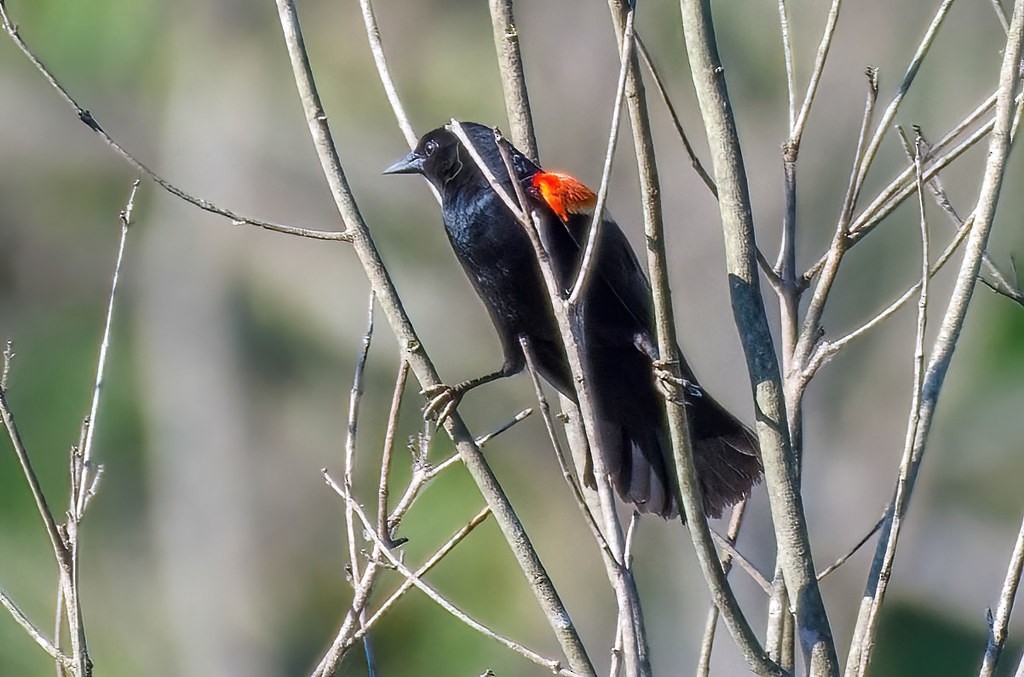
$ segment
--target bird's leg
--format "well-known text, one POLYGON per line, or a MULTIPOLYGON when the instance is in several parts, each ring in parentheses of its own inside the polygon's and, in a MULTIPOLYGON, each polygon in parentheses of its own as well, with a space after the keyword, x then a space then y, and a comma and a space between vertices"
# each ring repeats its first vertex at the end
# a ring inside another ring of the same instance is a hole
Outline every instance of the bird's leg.
POLYGON ((434 419, 439 425, 447 419, 466 393, 474 388, 511 375, 515 372, 506 364, 500 369, 494 372, 450 386, 442 384, 426 388, 421 392, 429 399, 424 409, 424 418, 428 420, 434 419))
POLYGON ((688 404, 687 397, 691 399, 703 397, 704 391, 696 382, 679 375, 679 362, 672 360, 653 359, 652 366, 657 385, 668 400, 681 405, 688 404))

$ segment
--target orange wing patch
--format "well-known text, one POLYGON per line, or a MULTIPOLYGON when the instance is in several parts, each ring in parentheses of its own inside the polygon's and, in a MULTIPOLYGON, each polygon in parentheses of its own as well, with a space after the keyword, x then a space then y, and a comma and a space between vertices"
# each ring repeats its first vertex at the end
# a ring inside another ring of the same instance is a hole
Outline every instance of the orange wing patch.
POLYGON ((544 200, 563 222, 567 222, 570 214, 592 213, 596 205, 597 195, 586 186, 568 174, 556 172, 542 172, 533 176, 532 183, 544 200))

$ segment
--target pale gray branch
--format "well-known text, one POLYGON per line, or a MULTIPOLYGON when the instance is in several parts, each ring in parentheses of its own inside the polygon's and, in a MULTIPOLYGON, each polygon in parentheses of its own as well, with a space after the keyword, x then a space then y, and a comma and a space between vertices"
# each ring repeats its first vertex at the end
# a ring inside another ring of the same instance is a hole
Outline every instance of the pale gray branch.
MULTIPOLYGON (((313 142, 339 212, 346 225, 346 233, 404 354, 422 388, 440 386, 440 378, 417 336, 359 210, 345 177, 315 85, 293 0, 276 0, 279 17, 295 79, 313 142)), ((594 672, 591 662, 567 612, 512 506, 461 418, 456 413, 446 418, 444 424, 467 468, 483 495, 528 581, 572 669, 587 674, 594 672)), ((325 666, 335 667, 341 654, 333 651, 325 666)))

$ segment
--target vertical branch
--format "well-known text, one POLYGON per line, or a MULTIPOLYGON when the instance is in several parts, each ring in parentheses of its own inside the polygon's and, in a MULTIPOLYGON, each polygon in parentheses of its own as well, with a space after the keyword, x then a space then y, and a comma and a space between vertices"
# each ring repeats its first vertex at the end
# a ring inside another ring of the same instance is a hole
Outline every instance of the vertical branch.
POLYGON ((1023 519, 1011 554, 1007 572, 999 599, 999 603, 994 618, 989 610, 989 635, 982 666, 978 677, 992 677, 995 673, 996 666, 1006 641, 1009 621, 1018 587, 1024 570, 1024 521, 1023 519))
POLYGON ((818 340, 820 323, 826 303, 844 256, 850 244, 850 224, 859 191, 858 183, 865 164, 869 162, 866 156, 867 136, 872 123, 878 91, 878 70, 870 66, 865 72, 868 88, 851 174, 840 215, 819 281, 814 290, 803 323, 803 328, 795 348, 795 365, 802 369, 807 362, 818 340))
MULTIPOLYGON (((722 612, 725 623, 751 668, 759 674, 775 674, 779 672, 760 646, 740 608, 724 574, 704 516, 701 490, 695 469, 688 417, 685 407, 665 400, 677 485, 681 497, 680 516, 689 520, 689 532, 703 573, 715 604, 722 612)), ((635 53, 629 60, 626 84, 626 96, 641 184, 641 197, 647 243, 647 257, 652 286, 659 357, 673 376, 679 376, 678 350, 671 299, 660 196, 660 188, 645 92, 635 53)), ((619 43, 634 38, 626 32, 630 9, 623 0, 608 0, 619 43)))
MULTIPOLYGON (((343 479, 346 492, 351 495, 353 484, 352 480, 360 403, 362 398, 365 369, 372 341, 374 325, 373 320, 375 301, 374 294, 370 292, 367 315, 367 328, 362 339, 362 346, 356 362, 349 399, 349 408, 347 420, 347 430, 343 455, 344 470, 343 479)), ((349 552, 349 566, 353 584, 361 578, 358 556, 358 548, 355 538, 355 521, 353 512, 350 504, 346 504, 345 518, 349 552)))
POLYGON ((518 30, 515 24, 512 0, 489 0, 494 39, 510 131, 514 142, 527 156, 536 162, 540 161, 523 66, 518 30))
MULTIPOLYGON (((705 626, 696 673, 697 677, 708 677, 710 673, 710 662, 718 622, 720 615, 719 608, 713 604, 709 610, 705 626)), ((733 507, 725 538, 728 543, 735 545, 745 514, 748 501, 745 499, 733 507)), ((732 567, 733 561, 732 555, 727 552, 721 556, 721 563, 724 575, 728 575, 732 567)))
MULTIPOLYGON (((618 606, 618 623, 623 635, 628 677, 650 675, 650 666, 639 598, 630 572, 624 565, 624 536, 617 516, 615 499, 608 472, 600 448, 596 413, 594 409, 587 364, 582 351, 585 307, 563 298, 561 288, 532 216, 528 216, 519 205, 527 205, 520 182, 512 181, 518 203, 514 203, 497 181, 458 121, 452 119, 451 127, 491 186, 505 201, 522 225, 533 247, 552 306, 576 390, 580 413, 596 480, 604 534, 616 561, 612 583, 618 606)), ((515 175, 506 141, 496 134, 496 143, 509 176, 515 175)))
POLYGON ((853 185, 853 204, 855 205, 868 171, 880 146, 885 133, 889 130, 903 99, 913 83, 917 73, 954 1, 952 0, 943 0, 909 64, 903 80, 896 94, 883 114, 867 147, 853 185))
POLYGON ((810 112, 831 46, 836 30, 841 4, 841 0, 832 0, 822 37, 815 58, 815 62, 801 109, 795 123, 790 130, 790 141, 795 147, 794 152, 798 152, 799 147, 810 112))
POLYGON ((877 629, 878 611, 890 579, 898 541, 900 521, 904 515, 915 484, 941 389, 963 325, 992 227, 1008 154, 1014 114, 1014 99, 1020 80, 1021 41, 1024 36, 1024 0, 1015 1, 1001 67, 994 125, 991 133, 984 177, 974 212, 975 220, 966 244, 961 266, 923 377, 914 436, 908 449, 906 471, 900 474, 889 516, 882 529, 855 627, 846 675, 865 675, 870 663, 877 629))
MULTIPOLYGON (((369 295, 367 315, 367 328, 362 340, 362 347, 355 365, 352 384, 350 391, 347 431, 344 448, 344 472, 343 479, 346 492, 352 494, 356 444, 360 404, 364 390, 364 380, 365 370, 373 337, 375 297, 372 291, 369 295)), ((349 574, 354 589, 361 584, 369 588, 373 579, 369 567, 365 576, 360 572, 359 549, 356 540, 356 524, 351 502, 346 502, 345 517, 346 532, 349 554, 349 574)), ((363 638, 364 648, 370 673, 374 672, 374 662, 368 635, 363 638)), ((361 609, 357 615, 357 619, 360 626, 365 622, 365 609, 361 609)))
POLYGON ((734 316, 744 349, 757 409, 757 427, 782 571, 793 602, 807 668, 815 675, 837 675, 839 670, 832 634, 815 575, 808 532, 799 489, 799 471, 792 449, 779 369, 759 287, 752 215, 742 156, 712 24, 709 0, 681 0, 684 34, 697 96, 707 132, 719 194, 727 263, 734 316))
POLYGON ((371 52, 378 70, 378 74, 393 112, 405 139, 410 148, 415 148, 417 141, 417 137, 402 104, 390 72, 384 53, 379 29, 371 0, 359 0, 371 52))
POLYGON ((121 233, 109 298, 92 397, 85 438, 81 451, 82 470, 79 491, 73 502, 75 514, 79 519, 85 509, 89 491, 93 488, 90 476, 93 441, 96 428, 101 392, 104 382, 107 357, 109 348, 114 305, 125 248, 128 230, 130 225, 136 196, 140 181, 135 179, 126 205, 120 214, 121 233))
POLYGON ((794 131, 796 124, 796 85, 794 69, 794 61, 789 28, 789 20, 786 0, 778 0, 778 8, 780 29, 786 73, 788 108, 788 119, 790 134, 794 131))
MULTIPOLYGON (((592 272, 594 256, 608 193, 615 151, 618 139, 623 98, 625 94, 628 66, 632 58, 633 39, 620 41, 620 67, 613 109, 611 125, 601 180, 578 272, 567 301, 571 304, 578 304, 592 272)), ((630 11, 627 16, 624 30, 627 35, 633 36, 634 11, 630 11)))
MULTIPOLYGON (((293 0, 276 0, 284 38, 313 142, 339 212, 346 225, 346 232, 382 309, 420 385, 425 388, 440 385, 440 378, 419 340, 359 210, 345 177, 315 85, 293 0)), ((579 635, 519 519, 461 418, 456 413, 446 419, 444 426, 491 510, 574 672, 591 675, 594 670, 579 635)), ((336 665, 341 652, 334 652, 322 663, 327 669, 336 665)))
POLYGON ((393 544, 388 517, 389 475, 391 467, 393 450, 399 411, 409 372, 409 363, 402 359, 395 384, 385 433, 378 490, 378 534, 384 543, 393 544))

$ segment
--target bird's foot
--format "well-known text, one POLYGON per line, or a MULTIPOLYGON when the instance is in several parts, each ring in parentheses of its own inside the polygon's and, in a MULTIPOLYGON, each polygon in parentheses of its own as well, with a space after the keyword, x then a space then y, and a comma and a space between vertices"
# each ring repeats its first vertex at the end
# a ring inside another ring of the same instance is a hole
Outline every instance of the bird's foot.
POLYGON ((682 405, 689 404, 687 398, 693 399, 703 397, 704 393, 700 386, 695 382, 683 377, 678 374, 678 362, 658 359, 653 361, 653 369, 657 385, 659 389, 669 401, 682 405))
POLYGON ((424 420, 433 421, 440 425, 450 416, 461 400, 465 392, 461 384, 450 386, 443 384, 439 384, 422 389, 421 393, 428 399, 423 411, 424 420))

